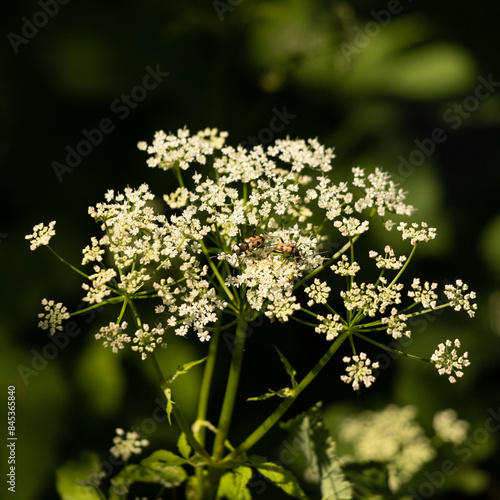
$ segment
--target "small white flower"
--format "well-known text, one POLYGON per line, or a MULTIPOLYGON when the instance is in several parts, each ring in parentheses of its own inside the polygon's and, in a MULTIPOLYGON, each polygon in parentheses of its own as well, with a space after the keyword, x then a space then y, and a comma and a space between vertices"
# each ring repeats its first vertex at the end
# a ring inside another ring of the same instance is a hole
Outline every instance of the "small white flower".
POLYGON ((420 283, 420 279, 414 278, 412 285, 413 291, 408 291, 408 296, 412 298, 417 303, 421 303, 424 308, 428 308, 435 309, 437 303, 438 295, 433 291, 438 287, 437 283, 433 283, 425 282, 422 287, 420 283))
POLYGON ((446 409, 435 414, 433 420, 433 426, 436 433, 442 441, 456 444, 460 444, 465 441, 470 425, 467 421, 458 419, 456 410, 450 409, 446 409))
POLYGON ((368 231, 369 227, 369 222, 370 221, 366 220, 362 222, 357 218, 351 217, 348 219, 344 217, 342 221, 336 220, 333 225, 339 230, 342 236, 349 237, 353 237, 362 233, 368 231))
POLYGON ((412 245, 414 245, 420 242, 428 242, 436 237, 436 228, 428 227, 424 221, 420 225, 420 229, 418 224, 414 222, 409 226, 406 222, 401 222, 396 229, 402 233, 402 239, 404 240, 409 238, 412 245))
POLYGON ((114 445, 110 448, 110 452, 115 458, 120 458, 124 461, 126 461, 134 454, 138 454, 142 453, 144 447, 149 446, 149 441, 146 439, 140 439, 138 432, 126 432, 122 429, 117 427, 116 432, 117 435, 113 438, 114 445))
POLYGON ((63 321, 69 319, 71 315, 67 312, 67 308, 61 303, 56 303, 52 300, 43 299, 42 304, 46 313, 39 313, 38 317, 40 321, 37 326, 43 330, 49 329, 50 334, 52 335, 56 333, 56 331, 62 331, 63 329, 62 325, 63 321))
POLYGON ((50 240, 52 236, 56 235, 54 227, 57 221, 51 221, 47 227, 45 224, 41 223, 33 227, 33 233, 25 236, 25 239, 31 240, 30 250, 34 250, 41 246, 45 245, 49 245, 50 240))
POLYGON ((120 350, 124 348, 126 344, 130 344, 131 340, 130 336, 124 333, 128 326, 127 322, 123 321, 120 325, 113 322, 111 322, 106 326, 101 327, 98 333, 95 334, 95 338, 98 340, 103 339, 103 346, 106 347, 110 346, 112 348, 112 352, 116 354, 120 350))
POLYGON ((319 334, 326 334, 326 341, 331 341, 335 339, 343 329, 344 327, 338 314, 333 315, 329 313, 326 317, 319 315, 317 316, 317 320, 320 321, 319 325, 315 327, 315 332, 319 334))
POLYGON ((331 266, 333 272, 341 276, 355 276, 360 269, 359 264, 355 261, 351 263, 346 255, 342 255, 341 260, 331 266))
POLYGON ((403 255, 396 259, 394 251, 388 244, 384 249, 385 255, 383 256, 374 251, 369 251, 369 257, 374 258, 376 262, 376 266, 380 269, 387 269, 398 270, 402 268, 407 258, 403 255))
POLYGON ((470 301, 476 299, 476 295, 475 292, 463 293, 468 290, 468 286, 460 280, 456 280, 456 286, 451 284, 445 285, 445 289, 444 292, 446 296, 450 301, 450 304, 456 312, 462 309, 467 312, 470 317, 474 317, 477 308, 477 304, 470 301))
POLYGON ((328 300, 329 294, 331 290, 327 283, 315 278, 314 283, 304 289, 305 293, 309 296, 308 306, 310 307, 314 304, 326 304, 328 300))
MULTIPOLYGON (((346 369, 347 375, 343 375, 340 377, 342 381, 348 384, 352 384, 353 390, 358 391, 362 383, 366 388, 370 387, 375 380, 375 378, 372 374, 374 369, 379 369, 379 362, 372 363, 365 353, 362 352, 358 355, 352 355, 352 363, 346 369)), ((346 356, 342 360, 347 364, 351 363, 351 357, 346 356)))
POLYGON ((431 357, 431 361, 435 366, 438 371, 439 375, 447 375, 450 383, 456 383, 456 377, 460 378, 464 375, 462 369, 470 365, 470 362, 468 358, 468 352, 466 352, 461 356, 458 355, 457 349, 461 345, 459 340, 455 339, 453 343, 449 339, 444 343, 439 344, 437 348, 431 357), (453 344, 455 348, 450 349, 453 344))

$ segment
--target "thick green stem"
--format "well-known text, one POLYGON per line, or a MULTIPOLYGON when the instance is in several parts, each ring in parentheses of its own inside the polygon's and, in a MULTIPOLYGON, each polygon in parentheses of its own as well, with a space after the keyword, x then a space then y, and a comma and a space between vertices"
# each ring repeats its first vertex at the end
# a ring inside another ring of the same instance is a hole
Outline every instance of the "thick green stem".
POLYGON ((224 443, 227 438, 232 417, 242 365, 244 348, 247 331, 247 320, 246 316, 240 316, 237 326, 228 379, 223 403, 220 416, 213 448, 213 457, 216 461, 221 459, 224 451, 224 443))
POLYGON ((321 370, 325 366, 342 344, 350 332, 345 331, 334 341, 327 351, 314 367, 292 391, 292 395, 284 400, 268 418, 248 437, 227 457, 233 458, 241 455, 254 445, 277 423, 303 390, 311 383, 321 370))

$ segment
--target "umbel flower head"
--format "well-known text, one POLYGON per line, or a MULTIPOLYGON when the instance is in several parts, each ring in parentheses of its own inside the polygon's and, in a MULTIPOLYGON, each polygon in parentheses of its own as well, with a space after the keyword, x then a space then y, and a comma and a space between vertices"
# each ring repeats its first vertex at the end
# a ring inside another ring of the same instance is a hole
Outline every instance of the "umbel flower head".
MULTIPOLYGON (((416 210, 406 202, 406 193, 379 167, 369 173, 356 166, 349 179, 336 179, 333 149, 325 147, 316 140, 282 139, 269 146, 257 145, 249 149, 225 145, 227 133, 208 128, 193 135, 185 128, 174 134, 156 132, 152 144, 139 143, 139 148, 149 154, 148 167, 162 169, 179 184, 163 197, 169 212, 160 214, 147 184, 118 193, 109 189, 104 201, 89 209, 90 216, 101 226, 101 235, 93 237, 83 251, 81 264, 87 271, 76 270, 87 279, 82 286, 87 310, 106 305, 117 308, 116 319, 98 330, 95 337, 116 353, 128 347, 145 359, 166 344, 169 334, 184 336, 194 332, 201 342, 210 340, 212 330, 233 324, 236 318, 254 319, 263 314, 271 321, 299 321, 330 342, 350 341, 352 352, 343 381, 357 388, 373 384, 378 363, 372 363, 357 345, 366 342, 391 350, 383 341, 411 336, 410 318, 446 307, 475 316, 475 296, 461 280, 440 290, 438 283, 402 278, 418 246, 432 242, 437 231, 423 222, 407 221, 416 210), (384 223, 375 230, 394 231, 409 249, 399 256, 389 244, 369 251, 368 265, 355 243, 374 228, 373 218, 382 216, 384 223), (141 318, 144 304, 152 303, 147 321, 141 318)), ((41 325, 54 333, 68 316, 64 305, 48 300, 41 325)), ((30 236, 32 250, 43 245, 52 251, 49 240, 55 234, 53 221, 49 226, 37 225, 30 236)), ((455 369, 443 358, 444 351, 432 360, 439 370, 455 369)))

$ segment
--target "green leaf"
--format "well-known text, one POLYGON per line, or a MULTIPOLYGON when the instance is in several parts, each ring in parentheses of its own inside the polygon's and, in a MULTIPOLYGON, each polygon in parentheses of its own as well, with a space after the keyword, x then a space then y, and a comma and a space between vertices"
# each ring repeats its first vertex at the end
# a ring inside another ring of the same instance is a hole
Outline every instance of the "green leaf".
POLYGON ((276 464, 271 462, 267 462, 265 457, 253 456, 249 458, 249 463, 258 470, 258 472, 268 479, 274 484, 290 496, 304 500, 309 500, 309 498, 302 489, 299 484, 298 481, 291 472, 276 464))
POLYGON ((166 397, 167 402, 166 407, 166 411, 170 426, 171 424, 172 426, 171 418, 171 414, 173 410, 173 404, 175 404, 176 403, 172 400, 171 389, 167 387, 164 391, 164 393, 166 397))
POLYGON ((179 451, 184 458, 188 459, 191 453, 192 448, 191 448, 184 432, 180 434, 177 444, 179 451))
POLYGON ((267 389, 270 391, 260 396, 255 397, 247 398, 247 401, 258 401, 267 399, 274 396, 278 396, 284 398, 288 397, 292 395, 292 390, 289 388, 284 388, 277 391, 275 391, 271 389, 267 389))
POLYGON ((165 465, 169 465, 173 466, 178 465, 183 465, 187 463, 187 460, 167 450, 157 450, 148 457, 142 460, 140 464, 144 465, 148 466, 153 463, 160 463, 165 465))
POLYGON ((193 367, 203 362, 208 358, 206 357, 199 360, 197 360, 183 364, 183 365, 178 367, 177 371, 167 380, 167 384, 170 385, 178 376, 186 373, 193 367))
POLYGON ((320 485, 322 497, 331 500, 352 500, 352 489, 350 483, 346 481, 337 456, 335 452, 335 444, 328 431, 324 426, 320 415, 321 403, 319 403, 309 410, 281 426, 294 436, 294 444, 298 446, 304 457, 307 464, 305 475, 320 485))
POLYGON ((165 488, 170 488, 177 487, 187 479, 188 475, 181 465, 187 463, 185 459, 167 450, 158 450, 148 457, 144 459, 138 464, 132 464, 125 467, 113 478, 112 485, 110 489, 109 500, 117 500, 123 497, 115 492, 122 490, 127 491, 133 483, 140 482, 155 483, 165 488))
MULTIPOLYGON (((100 462, 97 454, 86 454, 81 460, 68 462, 56 470, 56 485, 57 491, 62 500, 71 500, 77 498, 82 491, 82 487, 79 483, 88 479, 92 473, 96 474, 100 472, 100 462)), ((93 488, 85 487, 85 498, 89 500, 98 500, 102 498, 93 488)))
POLYGON ((292 384, 292 387, 295 387, 297 384, 295 377, 296 375, 296 371, 281 352, 276 346, 274 346, 279 355, 288 375, 290 376, 292 384))
POLYGON ((250 467, 244 466, 239 466, 231 472, 229 472, 223 475, 219 484, 217 495, 218 498, 226 498, 229 500, 251 500, 252 498, 251 494, 246 485, 252 476, 252 471, 250 467))

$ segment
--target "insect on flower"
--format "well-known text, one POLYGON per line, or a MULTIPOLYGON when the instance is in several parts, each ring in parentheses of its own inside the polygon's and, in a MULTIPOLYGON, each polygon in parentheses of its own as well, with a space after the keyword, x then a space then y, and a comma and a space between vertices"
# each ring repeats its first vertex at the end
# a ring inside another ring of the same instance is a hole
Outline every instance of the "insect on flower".
POLYGON ((293 257, 296 263, 300 260, 304 260, 297 246, 293 243, 285 243, 280 237, 281 242, 276 244, 273 249, 273 253, 281 254, 286 257, 293 257))
POLYGON ((247 238, 243 239, 241 235, 241 230, 240 232, 240 236, 243 242, 239 244, 238 248, 235 252, 237 257, 249 251, 254 250, 259 247, 264 243, 265 239, 264 235, 255 235, 257 229, 260 223, 260 219, 259 222, 255 227, 253 231, 252 236, 247 238))

